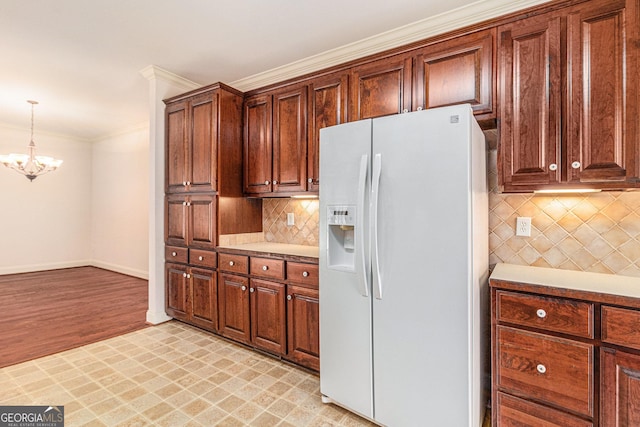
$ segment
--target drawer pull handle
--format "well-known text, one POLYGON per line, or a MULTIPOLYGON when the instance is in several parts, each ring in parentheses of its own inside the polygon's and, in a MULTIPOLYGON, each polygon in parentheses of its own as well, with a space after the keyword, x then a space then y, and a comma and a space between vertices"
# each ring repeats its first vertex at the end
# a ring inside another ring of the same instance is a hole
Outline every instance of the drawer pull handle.
POLYGON ((203 261, 204 259, 204 257, 203 256, 199 256, 198 259, 199 261, 203 261))
POLYGON ((308 277, 309 275, 310 274, 306 271, 305 270, 302 274, 303 277, 308 277))
POLYGON ((542 364, 538 364, 536 368, 539 373, 541 374, 545 374, 546 372, 546 367, 542 364))
POLYGON ((538 309, 536 312, 537 316, 542 319, 543 318, 545 318, 547 314, 545 310, 543 309, 538 309))
POLYGON ((229 261, 229 265, 232 266, 234 266, 235 262, 234 264, 234 261, 229 261))
POLYGON ((174 251, 170 254, 174 257, 177 256, 177 252, 174 251))
POLYGON ((263 271, 267 271, 268 270, 268 266, 264 265, 262 268, 263 271))

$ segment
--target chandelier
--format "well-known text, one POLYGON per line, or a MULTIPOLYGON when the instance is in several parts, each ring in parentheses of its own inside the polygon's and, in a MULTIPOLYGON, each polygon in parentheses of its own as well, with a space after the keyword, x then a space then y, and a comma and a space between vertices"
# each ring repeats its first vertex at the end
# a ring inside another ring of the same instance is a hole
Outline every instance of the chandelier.
POLYGON ((38 176, 55 170, 64 162, 47 156, 37 156, 35 144, 33 139, 34 119, 34 105, 38 104, 38 101, 28 100, 27 102, 31 104, 31 138, 28 147, 28 154, 18 154, 0 155, 0 162, 5 166, 15 170, 24 175, 32 182, 38 176))

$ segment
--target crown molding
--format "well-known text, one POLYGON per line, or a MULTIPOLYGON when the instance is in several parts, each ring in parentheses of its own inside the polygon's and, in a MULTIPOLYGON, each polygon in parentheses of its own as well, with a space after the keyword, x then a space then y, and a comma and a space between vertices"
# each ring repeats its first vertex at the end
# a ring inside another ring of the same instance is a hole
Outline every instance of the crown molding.
POLYGON ((186 90, 193 90, 202 87, 202 84, 197 83, 171 72, 155 65, 149 65, 139 71, 141 75, 150 81, 155 80, 163 80, 169 82, 174 85, 186 90))
POLYGON ((276 83, 354 60, 390 49, 398 47, 501 16, 550 1, 546 0, 481 0, 465 6, 437 15, 367 38, 297 61, 240 79, 229 85, 244 92, 276 83))

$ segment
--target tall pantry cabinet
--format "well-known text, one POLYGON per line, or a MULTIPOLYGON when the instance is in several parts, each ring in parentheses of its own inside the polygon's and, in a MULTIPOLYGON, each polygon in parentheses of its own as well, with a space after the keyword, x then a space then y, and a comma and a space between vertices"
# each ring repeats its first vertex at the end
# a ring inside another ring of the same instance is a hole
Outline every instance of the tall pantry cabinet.
POLYGON ((261 231, 261 201, 242 198, 242 93, 221 83, 211 85, 165 100, 166 146, 165 195, 165 263, 166 313, 175 318, 214 331, 218 330, 217 279, 216 273, 217 257, 215 250, 219 235, 261 231))

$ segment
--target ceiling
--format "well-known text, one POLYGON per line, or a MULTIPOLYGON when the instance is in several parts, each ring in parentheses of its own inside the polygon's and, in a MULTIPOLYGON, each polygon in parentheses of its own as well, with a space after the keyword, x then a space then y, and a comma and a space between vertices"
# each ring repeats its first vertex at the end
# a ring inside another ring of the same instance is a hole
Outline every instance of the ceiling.
POLYGON ((54 133, 90 141, 141 125, 148 120, 149 84, 140 71, 151 64, 201 85, 222 81, 243 90, 258 87, 251 78, 293 63, 291 70, 311 71, 315 63, 308 58, 332 57, 341 62, 348 58, 338 48, 358 45, 380 50, 375 38, 422 21, 422 26, 408 36, 418 40, 440 30, 433 23, 467 24, 490 18, 477 12, 486 9, 495 14, 523 8, 546 0, 325 0, 318 2, 294 0, 44 0, 1 0, 0 9, 0 124, 28 129, 30 120, 29 98, 39 101, 35 111, 36 139, 38 132, 54 133))

